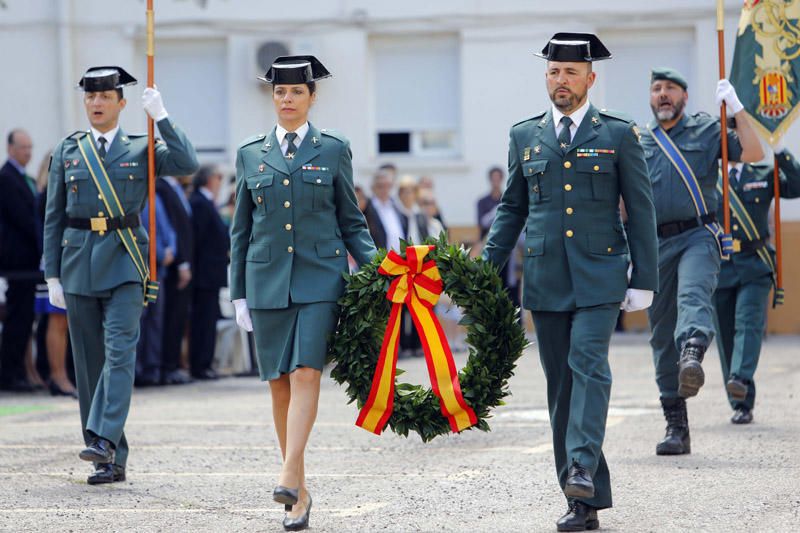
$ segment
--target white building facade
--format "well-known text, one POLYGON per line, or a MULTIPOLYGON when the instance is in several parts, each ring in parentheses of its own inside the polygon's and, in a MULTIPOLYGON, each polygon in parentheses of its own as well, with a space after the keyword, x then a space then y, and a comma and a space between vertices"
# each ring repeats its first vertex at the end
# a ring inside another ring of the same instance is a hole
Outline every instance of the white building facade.
MULTIPOLYGON (((368 188, 375 167, 386 162, 396 163, 401 174, 432 176, 446 221, 453 226, 475 225, 475 202, 487 191, 486 169, 506 163, 508 132, 511 125, 548 107, 542 60, 532 55, 557 31, 596 32, 614 54, 614 59, 596 64, 598 80, 589 97, 598 106, 625 111, 642 124, 651 118, 648 101, 649 69, 654 66, 675 66, 689 81, 690 109, 715 113, 714 90, 718 75, 715 1, 711 0, 674 0, 668 3, 627 0, 548 2, 541 0, 454 0, 393 2, 354 0, 309 0, 293 3, 259 0, 156 0, 156 81, 172 118, 188 133, 203 161, 220 163, 231 172, 237 144, 251 134, 270 131, 275 122, 268 86, 257 80, 276 53, 315 54, 335 76, 322 82, 311 120, 319 127, 338 129, 351 139, 356 182, 368 188)), ((145 0, 3 0, 0 10, 0 43, 3 82, 0 86, 0 128, 5 133, 16 126, 30 131, 34 141, 34 158, 28 170, 32 174, 47 151, 67 133, 87 126, 76 82, 88 66, 120 64, 141 81, 139 86, 125 89, 129 103, 121 119, 126 131, 145 131, 145 118, 139 100, 145 79, 145 0)), ((729 66, 742 0, 726 0, 726 49, 729 66)), ((786 203, 785 219, 800 219, 800 207, 786 203)), ((797 126, 786 137, 790 148, 800 144, 797 126)))

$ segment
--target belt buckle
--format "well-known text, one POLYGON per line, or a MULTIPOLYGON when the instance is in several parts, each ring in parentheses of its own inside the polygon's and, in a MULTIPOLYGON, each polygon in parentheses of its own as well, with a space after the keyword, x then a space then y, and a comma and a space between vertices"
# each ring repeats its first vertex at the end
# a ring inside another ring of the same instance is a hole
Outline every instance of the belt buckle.
POLYGON ((99 232, 102 236, 108 229, 107 222, 107 218, 103 217, 94 217, 90 219, 90 227, 91 231, 99 232))
POLYGON ((733 246, 733 250, 736 254, 737 253, 741 252, 742 248, 742 241, 738 239, 733 239, 732 242, 733 246))

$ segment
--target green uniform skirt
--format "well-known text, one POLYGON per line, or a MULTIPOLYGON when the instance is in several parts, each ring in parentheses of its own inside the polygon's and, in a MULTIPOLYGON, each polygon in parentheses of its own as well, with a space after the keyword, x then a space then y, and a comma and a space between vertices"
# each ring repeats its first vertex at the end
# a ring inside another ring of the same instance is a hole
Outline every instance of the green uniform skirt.
POLYGON ((290 303, 288 308, 280 309, 250 309, 253 326, 260 377, 263 381, 276 379, 301 367, 309 367, 322 371, 326 359, 328 338, 335 332, 339 316, 339 306, 332 301, 304 304, 290 303))

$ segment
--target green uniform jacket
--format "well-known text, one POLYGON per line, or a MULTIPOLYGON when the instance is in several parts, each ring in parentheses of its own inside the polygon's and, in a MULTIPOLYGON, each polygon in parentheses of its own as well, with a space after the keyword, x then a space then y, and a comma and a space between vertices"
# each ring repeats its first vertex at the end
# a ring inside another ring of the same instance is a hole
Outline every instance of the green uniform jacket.
MULTIPOLYGON (((67 218, 85 218, 109 216, 78 147, 77 140, 92 133, 81 131, 68 136, 55 147, 50 165, 44 231, 44 246, 45 278, 59 277, 65 292, 85 296, 96 296, 127 282, 142 282, 141 278, 115 230, 102 235, 92 231, 67 227, 67 218)), ((147 198, 147 148, 148 140, 146 135, 126 135, 120 127, 106 154, 105 167, 126 214, 139 214, 147 198)), ((198 165, 195 151, 188 138, 167 117, 157 123, 164 142, 159 141, 156 146, 156 172, 157 176, 193 174, 198 165)), ((144 258, 148 258, 148 235, 140 225, 134 231, 144 258)))
POLYGON ((353 184, 351 154, 348 139, 329 130, 319 130, 309 123, 309 129, 293 159, 283 157, 274 129, 268 136, 262 134, 246 140, 239 148, 236 161, 237 182, 236 186, 237 198, 231 226, 231 300, 246 298, 250 309, 276 309, 288 307, 290 300, 294 303, 336 302, 344 291, 343 273, 348 271, 347 252, 360 264, 369 262, 376 252, 363 215, 358 207, 353 184))
MULTIPOLYGON (((703 113, 692 115, 684 115, 678 123, 667 132, 670 137, 680 150, 699 183, 709 213, 713 213, 717 210, 719 202, 716 190, 721 146, 721 132, 719 119, 703 113)), ((641 143, 644 150, 652 186, 658 224, 690 219, 698 216, 691 197, 679 173, 656 143, 649 130, 645 129, 641 134, 641 143)), ((730 160, 736 161, 741 157, 742 149, 738 137, 734 131, 728 131, 728 151, 730 160)), ((657 127, 657 122, 653 121, 648 127, 657 127)))
POLYGON ((590 106, 565 155, 556 139, 551 110, 516 124, 511 128, 509 154, 509 179, 484 251, 484 258, 500 266, 505 263, 522 229, 526 230, 525 242, 523 306, 534 311, 562 311, 623 301, 627 287, 654 291, 658 289, 657 245, 653 199, 645 161, 634 123, 621 115, 590 106), (619 205, 620 194, 627 208, 629 229, 626 237, 620 218, 619 205), (629 283, 626 274, 630 262, 634 265, 629 283))
MULTIPOLYGON (((742 201, 761 238, 769 237, 768 215, 774 194, 774 167, 770 164, 761 165, 743 164, 739 180, 731 180, 731 186, 742 201)), ((718 288, 729 288, 772 273, 772 269, 757 255, 756 251, 732 253, 730 261, 723 261, 719 278, 718 288)), ((787 149, 777 156, 781 179, 780 188, 781 198, 800 198, 800 165, 795 158, 787 149)), ((731 210, 731 226, 733 238, 744 242, 749 240, 740 221, 736 220, 731 210)), ((717 214, 717 219, 722 220, 723 214, 721 208, 717 214)), ((770 250, 774 264, 774 252, 770 250)))

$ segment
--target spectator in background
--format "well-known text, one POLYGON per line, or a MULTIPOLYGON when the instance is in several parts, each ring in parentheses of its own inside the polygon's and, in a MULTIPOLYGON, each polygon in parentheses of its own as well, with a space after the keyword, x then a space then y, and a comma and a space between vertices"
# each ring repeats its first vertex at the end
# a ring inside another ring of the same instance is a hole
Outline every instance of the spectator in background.
POLYGON ((0 170, 0 228, 2 235, 0 242, 0 270, 7 279, 6 306, 7 311, 0 343, 0 390, 31 392, 32 387, 27 378, 24 364, 26 351, 30 345, 34 315, 35 292, 42 252, 42 239, 40 221, 37 214, 36 189, 34 180, 26 174, 25 168, 30 161, 32 153, 32 140, 26 132, 20 129, 13 129, 7 137, 8 160, 0 170))
MULTIPOLYGON (((67 396, 77 399, 77 392, 68 372, 68 360, 70 360, 68 330, 66 311, 50 304, 46 283, 42 283, 37 286, 37 294, 35 304, 35 311, 39 316, 37 327, 37 354, 36 367, 40 376, 45 379, 52 396, 67 396)), ((37 201, 39 221, 43 230, 49 165, 52 151, 49 151, 42 160, 36 179, 36 185, 39 193, 37 201)))
POLYGON ((447 226, 444 221, 439 207, 435 200, 436 198, 434 190, 434 183, 432 178, 428 176, 421 176, 418 183, 418 190, 422 192, 426 190, 430 192, 430 196, 434 201, 434 216, 440 223, 443 229, 447 230, 447 226))
POLYGON ((395 202, 391 197, 394 181, 392 170, 388 168, 382 168, 375 174, 372 185, 373 195, 364 212, 370 234, 377 248, 392 249, 399 250, 400 240, 406 238, 409 224, 408 218, 401 214, 395 202))
POLYGON ((193 292, 191 311, 190 353, 191 371, 193 377, 205 380, 219 378, 212 367, 216 340, 216 323, 221 314, 219 303, 219 293, 221 288, 227 286, 230 241, 228 231, 216 208, 215 199, 221 187, 223 177, 220 171, 213 165, 203 165, 194 177, 195 190, 190 198, 194 235, 202 238, 195 247, 193 263, 194 267, 193 292))
MULTIPOLYGON (((137 347, 137 353, 135 385, 141 387, 161 385, 162 379, 161 373, 163 365, 162 355, 163 351, 164 298, 159 295, 155 302, 150 302, 144 309, 140 320, 140 335, 137 347)), ((168 267, 174 262, 176 246, 176 236, 160 196, 156 195, 155 201, 156 229, 156 253, 157 275, 159 280, 164 278, 168 267)), ((149 232, 149 213, 150 205, 148 200, 141 214, 142 224, 145 230, 149 232)))
POLYGON ((501 200, 505 178, 503 168, 496 166, 489 169, 488 175, 490 186, 490 193, 478 200, 477 208, 478 224, 480 231, 480 240, 484 240, 495 218, 497 208, 501 200))
POLYGON ((437 204, 431 189, 421 189, 417 187, 417 201, 420 211, 424 218, 427 231, 427 236, 438 238, 441 233, 445 230, 440 221, 436 218, 437 210, 437 204))
POLYGON ((369 199, 364 190, 360 185, 355 185, 354 189, 357 200, 358 206, 362 213, 366 210, 369 200, 369 199))
POLYGON ((191 301, 192 262, 194 251, 194 239, 191 206, 180 182, 173 175, 158 178, 156 186, 157 194, 161 199, 176 236, 175 260, 167 267, 161 285, 159 298, 164 298, 164 315, 162 345, 162 365, 161 376, 164 384, 185 384, 193 381, 189 374, 180 367, 180 357, 191 301))
POLYGON ((416 244, 421 244, 428 235, 427 218, 421 212, 417 203, 417 191, 418 187, 415 178, 407 175, 402 177, 398 184, 398 197, 399 201, 398 208, 401 214, 405 216, 408 221, 408 229, 406 235, 406 239, 416 244))

